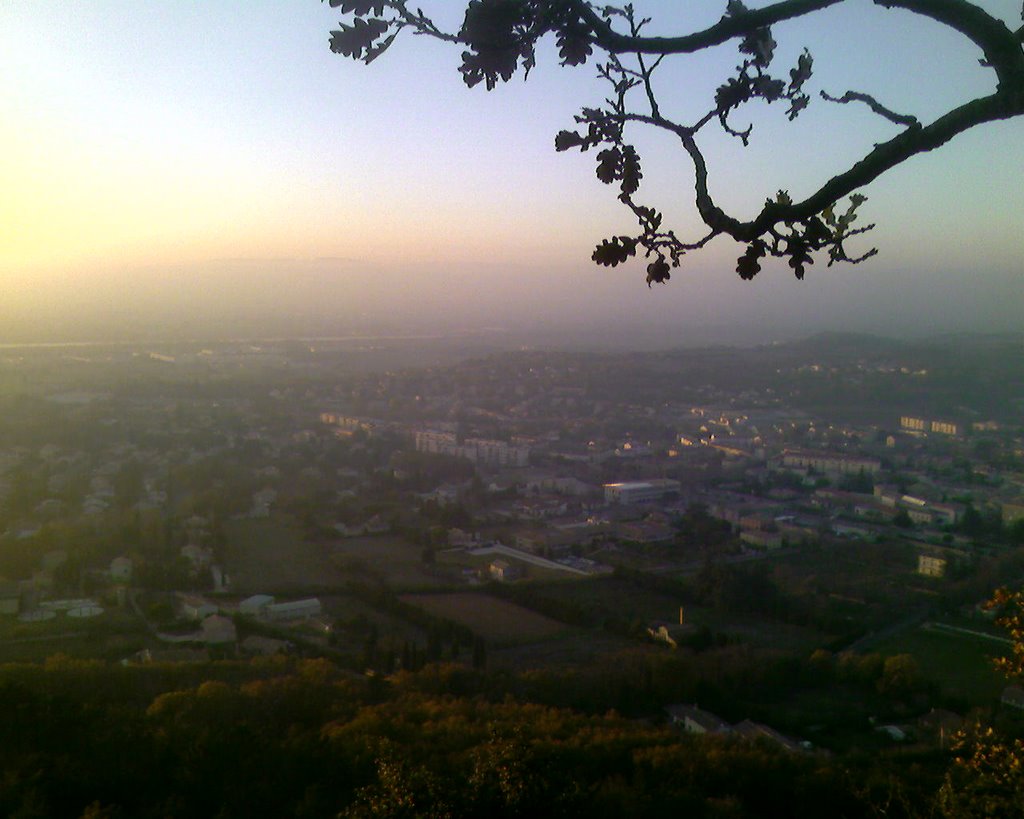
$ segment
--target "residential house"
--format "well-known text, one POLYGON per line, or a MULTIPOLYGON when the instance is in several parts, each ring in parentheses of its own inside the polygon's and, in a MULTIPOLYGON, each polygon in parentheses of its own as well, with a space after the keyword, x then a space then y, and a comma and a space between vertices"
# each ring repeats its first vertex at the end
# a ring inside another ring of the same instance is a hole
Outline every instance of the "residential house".
POLYGON ((131 581, 133 566, 131 558, 120 556, 113 559, 109 566, 109 576, 113 581, 127 583, 131 581))
POLYGON ((201 621, 210 616, 218 613, 218 607, 201 597, 194 595, 180 595, 179 597, 183 616, 190 620, 201 621))
POLYGON ((732 732, 749 740, 766 740, 790 752, 799 752, 805 750, 800 742, 784 735, 769 726, 746 719, 732 727, 732 732))
POLYGON ((1016 685, 1006 686, 1002 692, 1000 699, 1000 703, 1019 710, 1024 710, 1024 689, 1016 685))
POLYGON ((200 632, 200 640, 207 645, 219 645, 235 643, 237 637, 237 631, 234 623, 230 618, 215 614, 205 618, 201 623, 200 632))
POLYGON ((492 578, 501 582, 507 582, 519 579, 522 575, 522 570, 518 567, 511 564, 507 561, 499 558, 492 561, 489 567, 489 572, 492 578))
POLYGON ((694 705, 673 704, 665 708, 673 724, 681 726, 686 732, 696 734, 728 734, 731 729, 729 724, 717 716, 694 705))

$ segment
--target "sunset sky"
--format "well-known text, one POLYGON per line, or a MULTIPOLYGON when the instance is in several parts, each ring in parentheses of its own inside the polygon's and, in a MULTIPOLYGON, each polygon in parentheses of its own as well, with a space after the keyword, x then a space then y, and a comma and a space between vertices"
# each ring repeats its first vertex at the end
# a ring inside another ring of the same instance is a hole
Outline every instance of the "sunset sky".
MULTIPOLYGON (((71 3, 2 0, 0 12, 0 342, 88 334, 160 333, 174 327, 201 334, 229 320, 268 327, 284 317, 321 332, 381 321, 426 327, 580 325, 596 322, 710 329, 752 324, 792 335, 831 327, 896 334, 972 329, 1024 330, 1024 118, 975 130, 928 156, 917 158, 868 187, 864 218, 880 225, 860 246, 879 246, 881 255, 858 267, 815 265, 799 283, 779 264, 746 284, 734 272, 737 247, 724 240, 686 259, 668 287, 646 288, 640 264, 612 270, 594 267, 588 257, 600 238, 636 229, 627 213, 594 175, 592 155, 554 153, 553 137, 580 108, 604 97, 592 66, 560 70, 549 43, 534 74, 494 90, 466 89, 458 75, 459 49, 406 35, 369 68, 330 53, 327 40, 341 15, 313 0, 264 3, 171 0, 71 3)), ((812 92, 868 91, 894 109, 927 119, 994 86, 992 72, 978 66, 976 50, 952 32, 911 15, 854 2, 774 30, 782 76, 806 45, 816 58, 812 92)), ((861 108, 815 101, 793 126, 778 105, 738 113, 737 123, 756 123, 750 149, 709 130, 704 137, 716 197, 748 216, 780 186, 801 197, 896 129, 861 108)), ((692 204, 692 172, 672 141, 638 132, 647 196, 686 237, 702 235, 692 204)), ((699 115, 738 60, 734 44, 665 65, 659 88, 663 107, 686 120, 699 115)), ((653 18, 651 32, 676 33, 715 22, 725 3, 640 0, 633 5, 653 18)), ((423 0, 447 28, 458 28, 459 3, 423 0)), ((985 0, 984 7, 1019 26, 1020 0, 985 0)))

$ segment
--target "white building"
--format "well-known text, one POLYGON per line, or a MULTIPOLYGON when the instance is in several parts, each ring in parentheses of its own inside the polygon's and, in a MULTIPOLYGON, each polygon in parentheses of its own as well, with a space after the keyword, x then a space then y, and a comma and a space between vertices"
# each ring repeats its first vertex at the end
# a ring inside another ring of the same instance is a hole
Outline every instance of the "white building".
POLYGON ((133 562, 129 557, 114 557, 109 566, 109 575, 112 580, 119 582, 130 582, 132 576, 133 562))
POLYGON ((881 469, 881 463, 878 459, 866 457, 816 451, 796 450, 786 450, 783 455, 783 467, 790 469, 812 469, 826 474, 855 475, 862 472, 868 475, 877 474, 881 469))
POLYGON ((526 467, 529 463, 530 447, 519 445, 511 445, 507 442, 489 439, 468 438, 460 445, 455 433, 425 430, 415 432, 416 451, 465 457, 473 463, 494 466, 526 467))
POLYGON ((462 448, 464 457, 469 458, 472 462, 486 465, 499 466, 526 467, 529 463, 529 448, 525 446, 513 446, 501 441, 486 439, 466 439, 462 448))
POLYGON ((274 603, 275 598, 271 595, 257 594, 243 600, 239 605, 238 610, 240 614, 258 618, 266 616, 268 607, 274 603))
POLYGON ((673 494, 679 494, 681 487, 680 481, 671 479, 654 479, 646 481, 604 484, 605 502, 610 503, 616 503, 626 505, 648 503, 660 501, 673 494))
POLYGON ((273 603, 267 606, 265 615, 267 619, 276 621, 306 619, 319 616, 322 610, 321 602, 316 598, 310 598, 301 600, 279 603, 273 603))
POLYGON ((459 454, 455 451, 458 447, 457 436, 452 433, 426 430, 415 432, 415 446, 417 451, 440 454, 459 454))
POLYGON ((208 645, 234 643, 237 638, 236 627, 230 618, 215 614, 205 618, 201 624, 200 639, 208 645))
POLYGON ((210 616, 218 613, 218 607, 201 597, 192 595, 181 595, 182 615, 191 620, 201 621, 210 616))
POLYGON ((675 704, 666 707, 671 723, 679 726, 688 733, 695 734, 728 734, 731 729, 730 725, 719 717, 694 705, 689 706, 680 704, 675 704))

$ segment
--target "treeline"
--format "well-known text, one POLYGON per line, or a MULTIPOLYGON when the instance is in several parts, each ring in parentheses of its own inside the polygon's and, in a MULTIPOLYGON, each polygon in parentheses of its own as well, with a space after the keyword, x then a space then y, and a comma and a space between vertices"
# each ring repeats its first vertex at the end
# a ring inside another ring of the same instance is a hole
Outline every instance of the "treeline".
POLYGON ((669 727, 628 720, 611 713, 592 715, 484 693, 490 675, 455 666, 432 665, 417 673, 403 672, 388 679, 357 677, 323 660, 281 660, 130 668, 61 660, 41 666, 0 666, 0 692, 6 713, 0 724, 0 764, 5 785, 0 791, 0 814, 13 817, 253 817, 542 816, 871 817, 895 786, 903 798, 886 816, 924 816, 937 785, 936 778, 897 760, 855 759, 787 752, 774 746, 730 739, 685 737, 669 727))
POLYGON ((651 573, 620 566, 615 569, 615 577, 634 586, 639 591, 648 591, 673 597, 683 604, 697 604, 731 614, 748 615, 798 626, 810 627, 835 636, 835 646, 845 645, 863 633, 865 627, 853 625, 844 613, 832 610, 827 603, 821 604, 808 597, 796 596, 780 588, 763 567, 709 562, 691 579, 651 573))
MULTIPOLYGON (((429 613, 399 598, 385 586, 351 584, 348 589, 376 609, 418 627, 422 640, 397 644, 380 639, 376 628, 364 619, 360 624, 363 650, 348 667, 387 674, 400 670, 417 671, 430 663, 452 660, 488 673, 461 679, 461 693, 499 699, 507 697, 598 715, 612 709, 631 717, 650 718, 671 702, 698 702, 732 721, 753 718, 770 722, 777 728, 799 733, 806 724, 819 723, 824 741, 844 748, 852 737, 862 737, 869 717, 898 720, 935 706, 963 706, 948 699, 941 690, 925 681, 902 657, 882 683, 885 660, 877 655, 834 655, 827 645, 807 658, 729 638, 705 629, 697 631, 688 645, 677 650, 649 650, 639 643, 618 653, 613 660, 572 669, 554 668, 515 673, 489 662, 489 654, 500 653, 500 646, 488 646, 467 627, 429 613), (804 692, 816 707, 790 705, 804 692), (902 669, 908 684, 898 684, 894 669, 902 669)), ((489 584, 490 593, 578 627, 602 627, 635 637, 644 633, 643 626, 623 619, 620 627, 588 603, 545 596, 543 586, 523 584, 489 584)), ((674 580, 644 574, 663 593, 674 580)))

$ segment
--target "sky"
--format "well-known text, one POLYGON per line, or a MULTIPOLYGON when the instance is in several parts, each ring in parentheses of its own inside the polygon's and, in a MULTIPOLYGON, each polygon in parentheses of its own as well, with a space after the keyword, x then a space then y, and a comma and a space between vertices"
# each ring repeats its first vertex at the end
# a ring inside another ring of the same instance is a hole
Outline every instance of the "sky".
MULTIPOLYGON (((642 263, 607 270, 589 261, 594 245, 606 236, 635 232, 631 217, 594 175, 593 154, 555 153, 552 139, 583 105, 597 105, 606 94, 592 67, 560 68, 551 43, 542 47, 535 72, 491 91, 465 88, 457 71, 461 49, 405 35, 369 67, 332 54, 326 44, 341 14, 316 0, 250 3, 239 0, 91 0, 87 3, 0 2, 0 342, 182 336, 332 334, 384 331, 447 331, 484 328, 540 339, 602 339, 635 347, 793 337, 832 328, 900 336, 980 330, 1024 331, 1024 118, 977 128, 930 154, 914 158, 867 187, 863 218, 879 225, 858 247, 879 247, 880 255, 858 266, 815 264, 801 283, 779 262, 746 283, 733 270, 740 248, 724 239, 685 259, 668 286, 646 287, 642 263)), ((868 91, 891 108, 927 119, 994 86, 972 45, 932 21, 850 0, 839 7, 774 28, 782 76, 805 46, 816 57, 811 92, 868 91)), ((776 189, 804 196, 897 129, 858 106, 838 106, 816 99, 793 125, 778 104, 741 111, 735 122, 755 124, 750 148, 709 129, 700 137, 710 165, 712 193, 728 208, 750 217, 776 189)), ((703 235, 692 204, 693 170, 672 140, 640 130, 632 133, 644 164, 643 200, 658 206, 683 238, 703 235)), ((698 117, 738 61, 734 43, 698 55, 667 60, 656 78, 661 107, 685 120, 698 117)), ((724 3, 635 0, 654 33, 679 33, 712 24, 722 14, 724 3)), ((423 8, 450 30, 460 24, 459 2, 423 0, 423 8)), ((984 0, 982 5, 1014 27, 1020 24, 1020 0, 984 0)))

